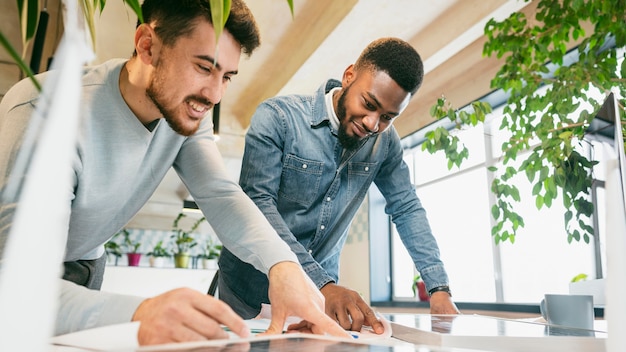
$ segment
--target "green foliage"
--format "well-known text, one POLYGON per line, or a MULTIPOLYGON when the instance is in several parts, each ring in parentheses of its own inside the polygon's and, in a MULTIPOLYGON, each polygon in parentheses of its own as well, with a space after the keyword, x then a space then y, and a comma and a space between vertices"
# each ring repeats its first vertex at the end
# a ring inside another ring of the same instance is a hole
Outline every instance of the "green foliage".
MULTIPOLYGON (((537 208, 550 207, 559 194, 566 209, 564 220, 569 242, 583 240, 589 244, 594 229, 590 226, 593 207, 589 195, 592 184, 592 169, 595 163, 579 153, 586 129, 603 101, 595 101, 587 92, 593 89, 608 95, 611 90, 618 90, 623 98, 626 94, 626 59, 618 68, 618 61, 624 57, 617 49, 626 46, 626 0, 607 1, 601 0, 542 0, 537 2, 537 11, 533 20, 517 12, 501 22, 490 20, 485 27, 486 42, 483 49, 484 55, 505 58, 503 65, 491 82, 492 89, 502 89, 509 95, 504 110, 504 118, 499 128, 511 136, 501 147, 503 153, 501 167, 489 167, 495 176, 490 190, 496 195, 496 203, 490 210, 497 224, 491 229, 495 242, 508 241, 514 243, 517 230, 525 225, 523 219, 514 209, 514 204, 521 200, 521 194, 511 180, 518 174, 525 175, 533 186, 532 192, 537 208), (564 56, 575 41, 581 42, 576 49, 580 59, 572 64, 564 62, 564 56), (517 158, 525 157, 518 168, 510 166, 517 158), (588 34, 584 23, 590 23, 593 28, 588 34), (547 64, 556 66, 551 76, 547 64)), ((467 150, 454 135, 442 128, 427 133, 422 149, 432 153, 443 149, 449 161, 448 167, 459 166, 468 156, 467 150)), ((459 111, 442 96, 431 109, 431 115, 437 119, 448 118, 460 125, 477 126, 492 109, 485 103, 473 102, 469 111, 459 111)), ((624 101, 619 107, 624 110, 624 101)))
POLYGON ((200 258, 207 259, 216 259, 220 257, 221 251, 223 247, 222 245, 216 242, 211 238, 209 238, 206 242, 202 252, 199 256, 200 258))
POLYGON ((122 234, 118 232, 118 233, 113 236, 110 240, 105 243, 104 247, 107 254, 108 255, 112 254, 113 255, 118 258, 122 256, 122 249, 121 245, 117 242, 117 238, 122 234))
POLYGON ((157 242, 151 251, 147 253, 148 256, 157 257, 170 257, 173 255, 172 254, 168 248, 163 244, 163 240, 157 242))
POLYGON ((209 0, 211 11, 212 21, 216 38, 217 42, 224 28, 229 15, 230 14, 231 2, 230 0, 209 0))
POLYGON ((412 288, 413 296, 417 296, 417 282, 421 281, 421 275, 417 274, 413 279, 411 287, 412 288))
MULTIPOLYGON (((29 77, 38 90, 41 90, 41 84, 35 79, 34 74, 24 59, 29 44, 35 35, 37 30, 40 10, 40 0, 16 0, 19 14, 23 54, 19 55, 12 44, 8 40, 0 30, 0 46, 5 49, 12 59, 24 73, 28 77, 29 77)), ((83 0, 79 2, 88 28, 90 32, 93 48, 95 49, 96 38, 95 23, 94 21, 96 10, 100 15, 104 8, 106 0, 83 0)), ((138 0, 123 0, 134 12, 143 23, 143 17, 141 11, 141 6, 138 0)))
POLYGON ((130 232, 126 229, 122 229, 119 233, 123 235, 123 244, 124 252, 127 253, 138 253, 138 248, 140 247, 141 243, 138 241, 133 240, 130 236, 130 232))
MULTIPOLYGON (((426 140, 422 145, 422 150, 426 150, 432 153, 443 150, 448 160, 448 170, 455 166, 460 167, 463 160, 468 158, 469 153, 466 147, 462 145, 457 137, 451 134, 444 127, 440 127, 432 131, 426 132, 426 140)), ((456 123, 458 128, 464 125, 470 125, 475 126, 480 122, 484 122, 486 115, 492 111, 491 106, 487 103, 476 101, 471 104, 471 111, 463 110, 456 112, 451 103, 442 96, 430 110, 430 114, 437 119, 448 118, 456 123)))
POLYGON ((187 216, 181 212, 176 218, 173 223, 171 239, 173 239, 176 246, 176 253, 188 253, 190 249, 194 247, 198 244, 195 239, 191 234, 196 230, 202 222, 206 220, 206 218, 202 217, 193 223, 192 227, 187 231, 183 230, 179 225, 180 220, 187 216))
POLYGON ((572 283, 582 281, 586 281, 588 277, 588 275, 583 273, 580 273, 571 279, 571 281, 572 283))
MULTIPOLYGON (((17 4, 20 21, 20 28, 22 36, 22 43, 26 43, 35 36, 37 28, 39 17, 39 0, 17 0, 17 4)), ((26 51, 26 47, 23 50, 24 54, 26 51)))

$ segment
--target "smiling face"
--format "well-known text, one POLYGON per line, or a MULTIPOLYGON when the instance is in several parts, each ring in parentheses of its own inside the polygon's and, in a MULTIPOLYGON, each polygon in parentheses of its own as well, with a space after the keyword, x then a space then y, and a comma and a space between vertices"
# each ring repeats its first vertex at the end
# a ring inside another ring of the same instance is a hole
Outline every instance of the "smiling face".
POLYGON ((153 68, 146 92, 147 96, 160 112, 173 130, 182 135, 189 136, 196 132, 202 120, 210 109, 220 101, 231 79, 237 72, 242 48, 229 32, 225 31, 221 34, 217 51, 213 26, 205 20, 197 20, 194 31, 188 36, 180 37, 172 47, 160 46, 153 58, 152 64, 153 68))
POLYGON ((343 88, 335 104, 335 110, 340 122, 339 139, 344 148, 349 149, 355 148, 359 141, 374 134, 385 131, 408 104, 410 94, 404 90, 385 72, 366 69, 356 72, 352 65, 345 71, 342 83, 343 88))

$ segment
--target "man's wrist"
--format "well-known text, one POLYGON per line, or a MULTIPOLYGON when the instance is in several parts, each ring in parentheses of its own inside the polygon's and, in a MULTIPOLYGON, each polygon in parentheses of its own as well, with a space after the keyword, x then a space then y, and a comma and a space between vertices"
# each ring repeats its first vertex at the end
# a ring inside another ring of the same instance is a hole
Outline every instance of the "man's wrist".
POLYGON ((444 292, 448 293, 452 298, 452 295, 449 286, 440 286, 433 288, 428 292, 429 296, 432 296, 434 293, 439 292, 444 292))

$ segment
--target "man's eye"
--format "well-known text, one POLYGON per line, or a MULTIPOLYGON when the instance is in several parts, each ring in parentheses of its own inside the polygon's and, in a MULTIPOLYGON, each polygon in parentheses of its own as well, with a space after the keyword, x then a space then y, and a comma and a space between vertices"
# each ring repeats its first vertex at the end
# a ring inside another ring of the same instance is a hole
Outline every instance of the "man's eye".
POLYGON ((382 116, 381 114, 381 119, 383 119, 387 121, 389 121, 393 120, 393 116, 387 114, 383 114, 382 116))
POLYGON ((367 109, 372 110, 372 111, 376 109, 376 108, 373 104, 368 101, 365 101, 365 105, 367 109))
POLYGON ((230 82, 232 80, 232 76, 224 76, 223 79, 225 81, 230 82))
POLYGON ((213 71, 212 70, 210 67, 208 67, 202 65, 198 65, 198 66, 201 70, 209 73, 213 71))

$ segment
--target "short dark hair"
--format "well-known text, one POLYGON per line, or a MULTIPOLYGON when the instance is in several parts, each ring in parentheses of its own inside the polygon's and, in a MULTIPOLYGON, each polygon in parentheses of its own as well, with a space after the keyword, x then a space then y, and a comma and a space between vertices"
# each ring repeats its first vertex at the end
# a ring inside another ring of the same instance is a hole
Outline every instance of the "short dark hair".
MULTIPOLYGON (((209 0, 145 0, 142 5, 143 18, 145 23, 155 23, 155 31, 165 46, 173 46, 179 37, 189 35, 201 18, 213 24, 209 0)), ((224 27, 235 39, 241 46, 243 53, 249 56, 260 44, 260 33, 253 15, 243 0, 232 0, 230 14, 224 27)))
POLYGON ((420 56, 417 52, 410 44, 403 40, 396 38, 389 37, 378 39, 370 43, 363 51, 355 63, 355 70, 369 69, 386 72, 401 88, 413 95, 422 84, 424 73, 423 63, 420 56))

